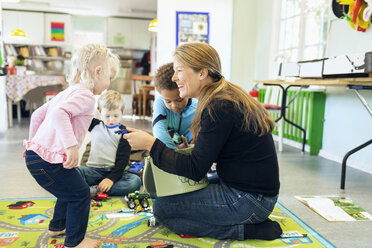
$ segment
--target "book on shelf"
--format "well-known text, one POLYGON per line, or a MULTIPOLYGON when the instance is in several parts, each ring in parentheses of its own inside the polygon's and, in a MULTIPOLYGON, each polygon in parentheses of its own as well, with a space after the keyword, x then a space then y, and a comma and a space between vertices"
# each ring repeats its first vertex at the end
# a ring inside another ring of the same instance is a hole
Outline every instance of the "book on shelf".
POLYGON ((18 56, 18 53, 14 46, 11 44, 5 44, 4 47, 6 55, 7 56, 18 56))
POLYGON ((19 50, 19 54, 23 56, 25 58, 31 57, 30 56, 29 48, 25 46, 26 47, 20 47, 19 50))
POLYGON ((48 52, 50 56, 54 57, 58 57, 60 53, 58 48, 56 47, 50 47, 49 49, 48 47, 48 52))
POLYGON ((43 47, 39 45, 35 45, 37 46, 33 46, 31 47, 33 56, 47 56, 47 55, 43 47))

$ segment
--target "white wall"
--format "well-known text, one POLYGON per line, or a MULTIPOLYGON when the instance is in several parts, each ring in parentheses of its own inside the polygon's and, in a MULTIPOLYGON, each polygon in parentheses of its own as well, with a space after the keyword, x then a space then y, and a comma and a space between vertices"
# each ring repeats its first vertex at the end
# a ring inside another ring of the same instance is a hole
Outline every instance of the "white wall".
POLYGON ((209 40, 209 44, 213 46, 216 49, 220 56, 222 67, 222 74, 230 81, 231 67, 231 44, 232 22, 232 16, 233 0, 166 0, 158 0, 158 23, 159 29, 157 37, 157 43, 158 47, 157 52, 157 68, 161 65, 172 61, 172 55, 176 47, 176 11, 209 12, 210 21, 209 40))
POLYGON ((255 72, 255 68, 254 64, 255 60, 257 44, 257 35, 258 26, 251 24, 255 24, 258 16, 257 10, 259 1, 251 0, 234 0, 233 12, 232 47, 232 63, 231 61, 232 68, 231 81, 248 91, 252 87, 252 82, 255 72), (251 14, 246 14, 248 10, 251 14))
MULTIPOLYGON (((257 1, 253 0, 234 0, 233 13, 232 68, 231 78, 233 83, 237 84, 248 91, 254 86, 253 79, 269 79, 273 78, 275 64, 273 55, 277 49, 278 43, 280 7, 280 1, 274 0, 257 1)), ((372 138, 372 119, 357 97, 354 92, 347 90, 343 87, 327 87, 326 94, 325 119, 323 137, 323 146, 319 155, 341 163, 343 156, 350 150, 372 138)), ((344 19, 334 19, 329 30, 327 47, 327 56, 334 56, 344 54, 372 51, 372 27, 368 28, 366 33, 357 32, 351 29, 344 19)), ((372 173, 372 144, 350 157, 347 165, 372 173)), ((368 103, 372 108, 372 91, 360 91, 368 103)))
MULTIPOLYGON (((344 155, 350 150, 371 139, 372 139, 372 118, 359 100, 354 92, 347 90, 343 87, 328 87, 327 90, 323 139, 323 147, 319 155, 341 162, 344 155)), ((328 34, 327 53, 328 57, 339 55, 372 51, 372 30, 370 26, 365 33, 359 32, 352 30, 347 22, 341 19, 332 19, 330 29, 328 34)), ((362 150, 350 156, 347 165, 372 173, 372 144, 362 150)), ((364 90, 359 92, 365 97, 368 104, 372 107, 372 90, 364 90)))
POLYGON ((251 0, 234 0, 233 12, 232 57, 232 82, 238 85, 247 91, 251 90, 254 85, 253 79, 269 79, 271 74, 271 69, 274 59, 272 56, 276 48, 277 33, 272 30, 278 23, 274 21, 274 15, 279 13, 273 11, 278 1, 270 0, 261 1, 251 0))

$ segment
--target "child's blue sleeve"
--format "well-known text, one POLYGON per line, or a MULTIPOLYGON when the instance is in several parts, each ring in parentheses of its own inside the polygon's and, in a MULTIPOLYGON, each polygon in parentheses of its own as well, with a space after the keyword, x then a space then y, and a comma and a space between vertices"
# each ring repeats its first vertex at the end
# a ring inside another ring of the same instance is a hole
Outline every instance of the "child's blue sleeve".
POLYGON ((168 122, 167 117, 170 110, 168 110, 164 104, 162 97, 159 96, 155 101, 154 103, 153 112, 153 122, 152 124, 153 136, 161 141, 168 147, 175 150, 179 150, 178 149, 168 131, 168 122))
POLYGON ((189 131, 185 134, 184 135, 186 138, 188 143, 190 144, 192 140, 192 138, 191 131, 189 131))

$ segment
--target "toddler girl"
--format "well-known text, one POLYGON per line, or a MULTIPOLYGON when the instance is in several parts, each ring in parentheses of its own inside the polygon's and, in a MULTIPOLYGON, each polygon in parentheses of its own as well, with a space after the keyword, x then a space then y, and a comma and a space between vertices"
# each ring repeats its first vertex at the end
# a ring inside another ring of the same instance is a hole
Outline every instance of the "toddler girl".
POLYGON ((39 185, 52 194, 57 198, 53 217, 49 225, 49 235, 54 236, 66 233, 64 247, 75 247, 94 248, 99 247, 100 242, 96 240, 85 238, 90 208, 90 191, 88 186, 75 168, 78 164, 78 151, 93 117, 95 102, 94 95, 98 95, 108 88, 110 81, 118 70, 119 59, 111 54, 105 46, 93 44, 83 47, 75 53, 72 59, 71 75, 68 81, 70 86, 35 111, 31 118, 29 140, 23 142, 26 149, 25 156, 26 164, 28 169, 39 185))

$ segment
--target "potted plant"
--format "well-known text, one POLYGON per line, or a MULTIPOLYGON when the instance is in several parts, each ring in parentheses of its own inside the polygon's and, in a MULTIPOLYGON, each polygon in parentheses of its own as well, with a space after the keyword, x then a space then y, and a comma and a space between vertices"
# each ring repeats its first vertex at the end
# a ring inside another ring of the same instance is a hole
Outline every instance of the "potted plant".
POLYGON ((25 61, 23 56, 17 56, 17 58, 14 62, 14 65, 16 68, 17 75, 24 75, 26 71, 25 61))

